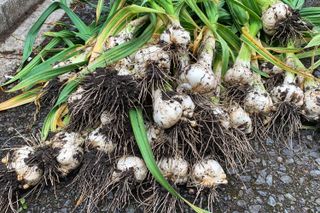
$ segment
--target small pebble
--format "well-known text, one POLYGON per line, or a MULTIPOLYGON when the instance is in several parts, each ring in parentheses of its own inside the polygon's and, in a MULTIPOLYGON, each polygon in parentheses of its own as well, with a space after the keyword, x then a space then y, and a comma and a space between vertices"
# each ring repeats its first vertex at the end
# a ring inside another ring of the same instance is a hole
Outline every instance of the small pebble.
POLYGON ((276 201, 274 197, 270 196, 269 196, 268 200, 268 204, 273 207, 276 205, 276 201))
POLYGON ((292 178, 290 176, 286 175, 284 176, 283 176, 280 178, 283 183, 287 184, 292 183, 292 178))
POLYGON ((310 170, 310 175, 313 177, 319 177, 320 175, 320 170, 312 170, 311 172, 310 170))
POLYGON ((266 183, 270 186, 272 186, 273 182, 273 178, 271 174, 269 174, 266 178, 266 183))
POLYGON ((291 164, 294 163, 294 159, 292 158, 291 158, 287 160, 286 161, 287 164, 291 164))
POLYGON ((294 201, 295 203, 296 199, 289 193, 286 193, 284 196, 291 201, 294 201))
POLYGON ((282 163, 283 162, 283 158, 279 156, 278 158, 277 156, 277 161, 278 163, 282 163))
POLYGON ((250 213, 259 213, 260 209, 261 209, 261 205, 253 205, 249 207, 249 209, 250 213))

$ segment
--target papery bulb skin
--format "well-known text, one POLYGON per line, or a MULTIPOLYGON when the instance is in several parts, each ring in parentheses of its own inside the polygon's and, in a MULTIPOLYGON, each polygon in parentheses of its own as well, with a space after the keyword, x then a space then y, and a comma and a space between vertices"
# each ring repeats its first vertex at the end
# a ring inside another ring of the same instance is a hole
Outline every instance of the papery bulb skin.
POLYGON ((303 112, 306 118, 311 121, 319 121, 320 119, 320 89, 319 87, 317 88, 313 88, 306 91, 304 95, 304 101, 303 112))
POLYGON ((280 1, 275 4, 274 4, 265 11, 263 12, 262 17, 263 29, 265 33, 272 36, 273 35, 276 33, 277 24, 282 21, 286 19, 291 16, 292 16, 292 9, 286 4, 280 1))
POLYGON ((66 132, 60 132, 55 135, 51 141, 52 143, 52 147, 53 149, 58 151, 58 155, 57 155, 56 159, 59 165, 59 167, 57 168, 60 172, 62 176, 65 176, 78 167, 81 163, 83 157, 84 151, 82 146, 84 142, 84 138, 79 133, 71 132, 70 133, 66 132))
POLYGON ((264 88, 263 85, 255 85, 249 92, 246 96, 244 102, 245 109, 248 113, 253 114, 257 114, 261 113, 266 114, 270 113, 273 109, 273 103, 272 99, 268 93, 264 88))
POLYGON ((212 159, 207 159, 202 161, 201 161, 193 165, 192 172, 191 176, 194 183, 195 184, 203 187, 215 189, 218 185, 222 184, 226 184, 228 183, 226 174, 220 164, 216 161, 212 159))
POLYGON ((143 181, 146 177, 148 172, 148 170, 144 162, 141 158, 134 156, 123 156, 117 161, 116 170, 112 175, 112 179, 115 181, 119 181, 121 179, 119 179, 123 173, 131 170, 133 171, 133 175, 136 181, 139 182, 143 181))
POLYGON ((173 45, 186 49, 189 44, 191 40, 190 33, 184 29, 181 25, 177 23, 172 23, 174 24, 169 25, 167 29, 160 35, 160 42, 163 43, 173 45))
POLYGON ((133 62, 135 63, 134 68, 134 75, 139 78, 145 77, 145 76, 150 65, 155 66, 155 67, 163 72, 167 73, 170 71, 171 61, 171 56, 169 52, 164 50, 160 45, 150 45, 145 47, 144 47, 137 51, 137 52, 133 57, 133 62))
POLYGON ((229 84, 232 85, 251 85, 253 80, 253 74, 250 69, 250 62, 246 62, 241 60, 237 60, 233 66, 233 67, 229 69, 226 73, 224 77, 224 81, 229 84))
POLYGON ((183 83, 190 84, 192 92, 197 93, 203 94, 211 92, 217 87, 217 81, 212 68, 212 64, 215 46, 215 40, 213 35, 211 31, 207 31, 203 39, 202 44, 198 53, 198 58, 196 63, 189 65, 184 71, 183 69, 178 79, 183 83))
POLYGON ((240 130, 246 133, 247 134, 251 133, 253 131, 252 122, 252 121, 249 115, 242 107, 238 106, 231 106, 229 110, 229 114, 232 127, 240 130))
POLYGON ((29 146, 23 146, 18 148, 12 152, 11 153, 9 152, 6 157, 2 159, 2 163, 6 164, 8 170, 13 170, 16 172, 18 181, 21 182, 22 186, 23 189, 27 189, 33 186, 34 186, 40 182, 43 176, 43 172, 39 167, 38 165, 29 165, 28 166, 27 161, 35 152, 34 148, 33 148, 29 146))
POLYGON ((96 129, 89 134, 87 139, 91 146, 96 149, 101 151, 107 154, 111 154, 114 150, 116 148, 116 144, 112 143, 112 141, 107 138, 102 132, 102 130, 100 127, 96 129))
POLYGON ((175 158, 163 158, 157 163, 162 173, 165 177, 171 181, 176 184, 184 184, 188 181, 189 169, 189 163, 185 160, 179 157, 175 158))
POLYGON ((169 128, 175 125, 181 118, 183 114, 183 108, 181 104, 182 103, 180 103, 158 89, 158 90, 154 91, 153 96, 153 118, 155 123, 159 126, 165 129, 169 128))

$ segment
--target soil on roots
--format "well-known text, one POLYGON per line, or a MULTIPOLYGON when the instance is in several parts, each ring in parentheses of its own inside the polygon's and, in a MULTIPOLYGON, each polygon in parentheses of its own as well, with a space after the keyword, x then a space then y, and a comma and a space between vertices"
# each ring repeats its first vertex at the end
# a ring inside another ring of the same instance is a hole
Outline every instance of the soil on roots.
POLYGON ((216 202, 220 202, 217 200, 219 199, 219 195, 216 189, 212 188, 207 188, 199 187, 195 189, 197 191, 196 195, 194 199, 194 204, 195 204, 201 208, 208 210, 210 212, 214 212, 214 206, 216 202))
POLYGON ((137 83, 132 76, 127 75, 125 76, 119 76, 115 70, 103 69, 99 68, 85 79, 81 86, 82 86, 84 90, 81 99, 70 105, 71 122, 68 128, 71 130, 76 131, 83 130, 88 127, 92 127, 99 122, 102 113, 106 111, 113 115, 127 115, 129 109, 135 106, 139 105, 139 96, 140 90, 137 83))
MULTIPOLYGON (((112 192, 114 199, 108 204, 107 208, 109 212, 114 212, 125 209, 128 206, 133 203, 137 203, 139 205, 143 204, 146 197, 143 196, 142 191, 142 185, 143 183, 135 181, 133 168, 128 170, 129 171, 121 172, 121 176, 114 180, 109 176, 108 187, 107 188, 108 191, 112 192)), ((116 171, 119 172, 121 171, 116 171)))
POLYGON ((281 21, 277 23, 276 24, 276 33, 272 36, 271 41, 276 41, 283 45, 286 45, 289 40, 298 40, 304 37, 303 36, 304 31, 309 31, 312 29, 312 25, 311 25, 303 20, 302 20, 300 15, 298 11, 291 11, 292 15, 281 21))
POLYGON ((56 186, 60 181, 60 177, 61 175, 58 169, 59 165, 59 164, 56 159, 59 153, 59 149, 53 149, 48 145, 44 145, 38 147, 33 155, 29 156, 30 157, 26 159, 26 164, 29 166, 33 166, 35 165, 39 167, 43 172, 43 177, 44 181, 40 181, 39 187, 40 189, 38 193, 39 195, 41 191, 45 186, 51 185, 53 186, 55 191, 56 186))
POLYGON ((265 80, 264 85, 265 86, 267 91, 270 93, 272 90, 274 88, 283 84, 284 81, 284 77, 283 73, 279 73, 277 74, 276 74, 265 80))
POLYGON ((287 146, 289 142, 293 140, 293 138, 297 135, 299 139, 299 129, 300 129, 302 125, 300 117, 301 113, 300 109, 298 107, 291 103, 287 102, 284 102, 277 105, 277 111, 273 113, 267 129, 269 136, 275 140, 280 142, 284 142, 287 146))
POLYGON ((77 192, 77 200, 75 210, 82 208, 88 212, 93 212, 99 209, 99 205, 105 200, 108 193, 107 189, 111 171, 112 171, 114 159, 110 156, 105 153, 98 150, 94 148, 88 148, 84 155, 81 167, 77 175, 69 186, 77 192))
POLYGON ((215 158, 220 162, 224 162, 227 168, 234 168, 243 167, 251 158, 254 152, 252 147, 245 133, 239 130, 231 128, 225 128, 221 123, 220 119, 216 117, 212 111, 207 109, 200 111, 198 117, 202 119, 198 119, 203 143, 201 147, 198 147, 207 155, 213 156, 215 158))
POLYGON ((20 183, 18 182, 16 173, 13 171, 9 171, 6 166, 2 163, 0 161, 0 208, 2 212, 7 212, 11 210, 17 209, 18 203, 17 203, 20 185, 20 183))
POLYGON ((242 85, 238 86, 234 85, 231 85, 226 87, 226 91, 223 93, 222 94, 221 100, 225 103, 230 103, 234 102, 240 104, 241 106, 243 105, 243 101, 248 93, 250 89, 250 86, 248 85, 242 85))
POLYGON ((163 91, 166 89, 167 85, 169 85, 173 82, 174 78, 168 72, 164 71, 155 63, 149 63, 147 66, 146 71, 146 75, 140 80, 139 81, 138 86, 141 90, 140 91, 139 99, 141 103, 144 103, 147 98, 147 96, 151 96, 152 94, 152 90, 153 88, 157 88, 163 91))
MULTIPOLYGON (((144 197, 146 197, 142 206, 144 210, 144 212, 157 213, 169 213, 184 212, 184 206, 183 202, 172 195, 160 185, 152 178, 149 177, 149 181, 148 188, 145 189, 144 193, 144 197)), ((173 183, 169 183, 178 193, 182 193, 180 192, 180 188, 173 183)))

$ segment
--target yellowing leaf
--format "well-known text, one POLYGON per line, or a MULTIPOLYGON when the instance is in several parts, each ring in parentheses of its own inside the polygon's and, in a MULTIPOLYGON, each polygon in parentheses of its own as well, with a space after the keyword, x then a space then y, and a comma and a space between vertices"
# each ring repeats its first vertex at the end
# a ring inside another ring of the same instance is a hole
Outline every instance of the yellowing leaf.
POLYGON ((0 104, 0 111, 2 111, 16 107, 33 102, 38 98, 39 93, 41 90, 41 88, 39 87, 26 92, 25 92, 10 99, 0 104))

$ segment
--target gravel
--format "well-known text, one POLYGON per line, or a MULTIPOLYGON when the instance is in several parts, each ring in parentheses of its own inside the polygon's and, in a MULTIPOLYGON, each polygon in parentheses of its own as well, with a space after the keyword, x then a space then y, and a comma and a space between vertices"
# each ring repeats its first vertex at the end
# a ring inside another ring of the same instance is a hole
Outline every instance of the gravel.
MULTIPOLYGON (((252 213, 277 212, 285 212, 289 213, 320 212, 320 158, 319 154, 320 146, 320 133, 313 131, 301 131, 301 138, 300 142, 293 140, 289 148, 268 138, 263 145, 254 141, 256 156, 242 171, 233 170, 228 173, 229 184, 218 189, 219 195, 219 199, 215 204, 215 212, 228 212, 237 213, 241 212, 252 213)), ((17 144, 21 144, 25 139, 16 136, 30 137, 30 134, 34 134, 38 133, 42 123, 34 123, 33 119, 35 107, 31 105, 27 105, 22 107, 9 110, 5 112, 0 112, 0 144, 5 147, 11 147, 17 144)), ((57 188, 55 197, 52 188, 45 189, 41 196, 36 199, 28 198, 27 201, 28 208, 26 212, 31 213, 35 212, 58 213, 71 212, 74 206, 75 200, 75 192, 68 188, 71 178, 69 177, 60 184, 57 188)), ((48 107, 44 106, 42 113, 37 117, 43 118, 48 111, 48 107)), ((123 212, 138 212, 135 207, 130 207, 123 212)), ((8 95, 0 92, 0 101, 7 99, 8 95)), ((109 212, 102 207, 100 212, 109 212)), ((318 0, 314 4, 320 4, 318 0)), ((184 212, 191 212, 189 209, 184 212)))

